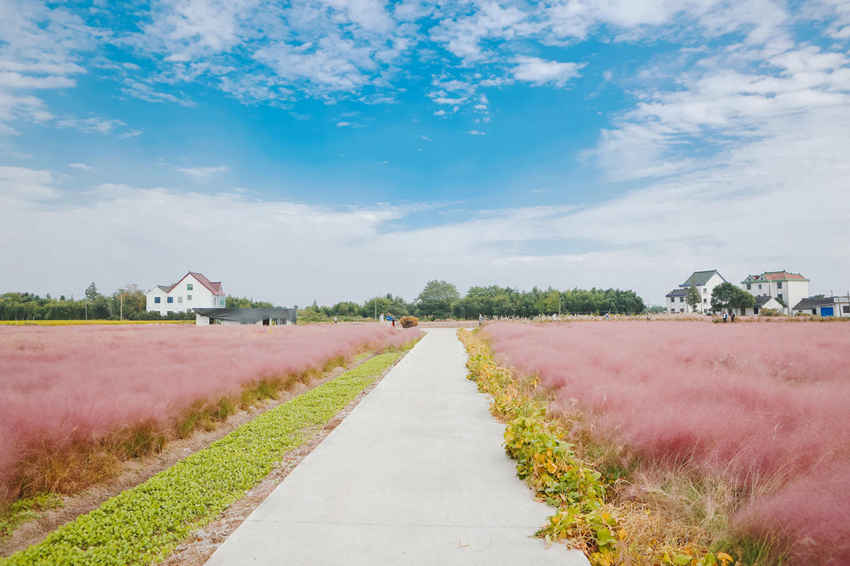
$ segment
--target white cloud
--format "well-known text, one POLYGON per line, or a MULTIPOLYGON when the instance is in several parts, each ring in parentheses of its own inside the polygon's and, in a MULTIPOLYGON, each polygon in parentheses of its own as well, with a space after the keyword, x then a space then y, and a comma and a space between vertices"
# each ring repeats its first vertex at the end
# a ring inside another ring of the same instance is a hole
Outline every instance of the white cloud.
POLYGON ((153 103, 172 103, 187 107, 191 107, 196 104, 190 99, 182 95, 177 95, 157 90, 149 84, 133 79, 125 79, 124 85, 121 89, 122 92, 130 96, 153 103))
POLYGON ((115 119, 109 119, 97 117, 91 117, 87 118, 67 118, 56 121, 57 126, 64 128, 73 128, 85 133, 93 133, 108 134, 126 125, 123 121, 115 119))
POLYGON ((535 86, 550 85, 561 87, 565 86, 570 79, 578 77, 584 64, 566 62, 550 61, 534 57, 520 56, 513 59, 516 65, 513 69, 513 77, 520 81, 528 82, 535 86))
POLYGON ((18 94, 22 91, 67 88, 75 86, 76 82, 72 76, 86 72, 77 62, 80 52, 91 49, 95 44, 99 34, 63 6, 50 7, 40 2, 7 0, 0 4, 0 133, 16 133, 10 123, 19 120, 45 122, 52 117, 45 103, 40 99, 28 94, 18 94))
POLYGON ((74 163, 70 163, 69 162, 68 167, 76 169, 83 171, 89 171, 93 170, 93 167, 87 164, 83 163, 76 162, 74 163))
POLYGON ((204 242, 192 250, 193 267, 223 281, 229 292, 266 298, 285 304, 360 299, 388 290, 412 298, 430 278, 439 277, 464 286, 493 282, 529 289, 532 285, 632 287, 652 303, 662 302, 664 292, 697 267, 718 267, 726 277, 736 281, 749 272, 788 267, 812 278, 812 293, 839 287, 849 280, 847 229, 850 207, 844 180, 850 177, 849 142, 850 110, 834 107, 784 123, 775 123, 770 135, 741 147, 734 154, 674 179, 650 183, 625 195, 592 206, 535 207, 469 212, 463 221, 413 229, 403 228, 405 216, 423 207, 344 207, 333 209, 226 193, 187 193, 165 188, 143 189, 108 184, 85 193, 58 191, 51 172, 0 167, 0 195, 7 213, 0 227, 0 237, 15 254, 0 254, 0 271, 8 274, 6 286, 56 293, 81 288, 93 279, 106 290, 133 280, 146 287, 185 269, 185 250, 174 248, 173 241, 204 242), (19 260, 24 257, 39 257, 66 275, 57 288, 46 288, 41 264, 19 260), (285 254, 268 255, 268 242, 299 242, 285 254), (72 234, 73 254, 55 245, 55 233, 72 234), (334 274, 348 273, 343 289, 334 274), (286 278, 285 293, 277 282, 286 278))
POLYGON ((352 123, 347 121, 340 121, 336 123, 336 126, 340 128, 348 127, 352 126, 352 123))
POLYGON ((473 129, 467 131, 467 134, 475 136, 482 136, 486 135, 486 132, 478 130, 473 129))
POLYGON ((45 89, 71 87, 75 86, 76 81, 65 76, 36 76, 24 74, 16 72, 0 72, 0 88, 16 88, 39 89, 45 89))
POLYGON ((0 203, 10 207, 10 212, 14 206, 28 208, 32 205, 41 201, 52 200, 60 194, 53 186, 54 178, 51 172, 43 170, 36 170, 20 167, 0 166, 0 203))
POLYGON ((177 171, 186 175, 196 180, 207 180, 215 176, 225 173, 229 171, 229 167, 222 165, 217 166, 187 167, 181 168, 177 168, 177 171))

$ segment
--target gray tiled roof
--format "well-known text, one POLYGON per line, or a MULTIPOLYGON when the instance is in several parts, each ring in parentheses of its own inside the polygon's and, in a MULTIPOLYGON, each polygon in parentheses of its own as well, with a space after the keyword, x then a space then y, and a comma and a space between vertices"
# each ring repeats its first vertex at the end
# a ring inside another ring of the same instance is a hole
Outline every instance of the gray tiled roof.
POLYGON ((715 268, 714 270, 696 271, 686 281, 679 286, 681 287, 700 286, 704 286, 715 273, 720 276, 721 279, 725 280, 715 268))
POLYGON ((819 295, 802 299, 798 304, 793 307, 793 310, 807 310, 816 308, 822 305, 834 305, 834 297, 826 297, 822 295, 819 295))
POLYGON ((680 289, 675 289, 666 295, 666 297, 686 297, 689 289, 683 288, 678 288, 680 289))

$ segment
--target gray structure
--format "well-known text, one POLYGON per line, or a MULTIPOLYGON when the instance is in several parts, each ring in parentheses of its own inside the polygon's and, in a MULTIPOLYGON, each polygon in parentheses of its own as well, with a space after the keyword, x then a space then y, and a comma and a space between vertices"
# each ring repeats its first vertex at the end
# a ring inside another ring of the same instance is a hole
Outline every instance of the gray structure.
POLYGON ((815 296, 806 298, 798 302, 793 308, 794 314, 809 314, 814 316, 829 317, 850 317, 850 296, 831 296, 817 295, 815 296))
POLYGON ((274 307, 272 308, 237 308, 233 309, 221 308, 195 308, 196 320, 196 325, 221 324, 237 324, 274 325, 297 324, 297 312, 295 308, 274 307))

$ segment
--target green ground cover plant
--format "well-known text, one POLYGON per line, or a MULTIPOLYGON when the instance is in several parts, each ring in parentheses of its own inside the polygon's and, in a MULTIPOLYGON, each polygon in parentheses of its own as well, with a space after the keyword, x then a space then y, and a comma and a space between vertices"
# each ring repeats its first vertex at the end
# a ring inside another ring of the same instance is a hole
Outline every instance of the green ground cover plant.
POLYGON ((628 474, 628 470, 612 468, 597 469, 577 454, 574 444, 567 441, 569 423, 548 410, 549 396, 536 377, 518 377, 511 370, 496 363, 488 344, 475 332, 460 330, 459 335, 468 352, 469 379, 477 383, 479 390, 492 395, 491 412, 507 424, 504 436, 506 453, 516 462, 518 476, 534 490, 538 498, 557 509, 549 520, 536 534, 548 541, 562 541, 584 552, 594 566, 611 566, 615 564, 652 564, 672 566, 726 566, 737 561, 728 553, 690 540, 664 540, 651 531, 659 527, 645 517, 645 509, 632 504, 616 505, 608 500, 615 483, 628 474))
POLYGON ((209 522, 268 474, 285 453, 305 443, 318 428, 334 416, 402 356, 407 347, 380 354, 338 377, 262 414, 206 448, 192 455, 141 484, 110 499, 97 509, 54 531, 42 542, 0 561, 1 566, 38 565, 124 565, 149 564, 162 559, 194 530, 209 522))
POLYGON ((39 512, 60 507, 62 503, 61 497, 55 494, 41 494, 36 496, 21 499, 11 504, 4 512, 0 513, 0 540, 12 533, 19 525, 38 516, 39 512))

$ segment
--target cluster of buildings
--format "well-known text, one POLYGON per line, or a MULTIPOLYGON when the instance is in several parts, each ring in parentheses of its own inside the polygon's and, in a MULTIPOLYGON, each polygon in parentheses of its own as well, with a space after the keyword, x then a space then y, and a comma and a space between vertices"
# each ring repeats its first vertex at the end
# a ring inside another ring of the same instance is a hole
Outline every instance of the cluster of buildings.
POLYGON ((246 324, 269 325, 296 324, 296 310, 292 308, 277 307, 271 308, 227 308, 225 295, 221 282, 212 282, 201 273, 189 271, 173 285, 156 285, 146 293, 146 311, 157 312, 163 316, 173 313, 184 313, 195 312, 197 325, 220 324, 246 324))
MULTIPOLYGON (((755 296, 755 303, 753 307, 739 310, 741 315, 757 315, 762 311, 768 310, 787 315, 801 314, 828 317, 850 317, 850 296, 809 296, 809 279, 800 274, 781 270, 761 273, 757 275, 749 275, 736 286, 755 296)), ((728 282, 717 269, 695 272, 685 281, 666 295, 666 309, 669 314, 708 314, 712 313, 711 300, 714 289, 721 284, 728 282), (696 290, 699 300, 693 307, 687 299, 692 287, 696 290)))

